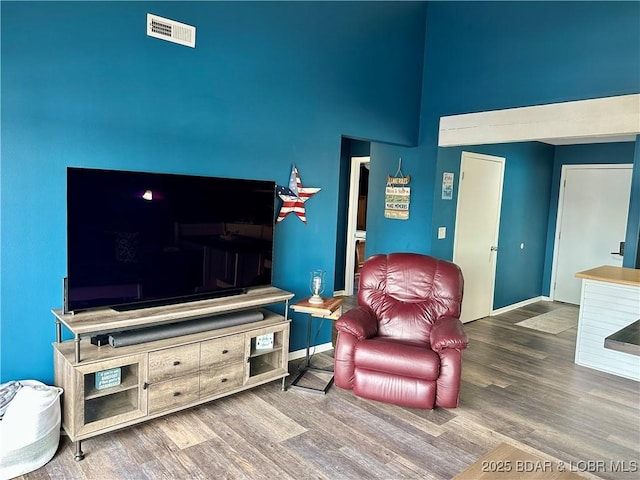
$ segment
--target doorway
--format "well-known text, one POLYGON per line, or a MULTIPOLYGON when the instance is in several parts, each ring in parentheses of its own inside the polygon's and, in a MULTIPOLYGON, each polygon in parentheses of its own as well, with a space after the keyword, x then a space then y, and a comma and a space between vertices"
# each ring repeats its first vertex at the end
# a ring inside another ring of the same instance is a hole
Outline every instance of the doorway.
POLYGON ((464 277, 465 286, 460 320, 464 323, 491 315, 493 305, 499 226, 502 196, 505 158, 467 152, 462 152, 454 239, 453 260, 461 269, 464 277))
POLYGON ((580 303, 582 281, 574 276, 576 272, 604 265, 622 266, 624 239, 625 239, 631 189, 632 164, 619 164, 615 165, 564 165, 561 174, 561 189, 559 198, 552 272, 552 300, 575 304, 580 303))
POLYGON ((366 229, 366 219, 368 192, 368 184, 370 157, 351 157, 348 210, 345 268, 345 295, 353 295, 356 289, 355 282, 365 255, 366 229))

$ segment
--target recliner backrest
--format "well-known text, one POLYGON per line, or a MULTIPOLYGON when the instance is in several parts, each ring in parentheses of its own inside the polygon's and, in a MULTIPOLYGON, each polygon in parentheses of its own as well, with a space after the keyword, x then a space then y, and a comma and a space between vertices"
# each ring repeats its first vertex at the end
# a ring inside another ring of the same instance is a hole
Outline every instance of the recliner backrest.
POLYGON ((393 253, 385 255, 374 255, 367 260, 362 268, 358 292, 358 304, 372 308, 378 319, 378 336, 415 340, 428 343, 432 325, 439 318, 445 315, 459 317, 463 292, 463 278, 459 267, 453 263, 417 253, 393 253))

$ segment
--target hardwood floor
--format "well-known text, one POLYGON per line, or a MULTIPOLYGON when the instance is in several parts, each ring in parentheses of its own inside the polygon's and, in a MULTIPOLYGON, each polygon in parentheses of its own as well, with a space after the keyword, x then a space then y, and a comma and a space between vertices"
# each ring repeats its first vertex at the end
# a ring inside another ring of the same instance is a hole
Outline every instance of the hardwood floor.
MULTIPOLYGON (((562 304, 541 302, 494 317, 489 317, 464 325, 472 342, 464 357, 460 407, 456 409, 416 410, 365 400, 334 386, 326 396, 297 390, 281 391, 279 381, 193 409, 82 442, 87 457, 82 462, 73 461, 73 445, 63 435, 58 453, 48 465, 23 477, 27 479, 196 479, 449 479, 504 442, 548 460, 560 461, 586 478, 639 478, 640 461, 640 401, 639 383, 574 365, 576 327, 554 336, 517 326, 516 322, 556 308, 562 304)), ((333 358, 326 353, 313 356, 313 365, 330 366, 333 358)), ((298 366, 292 363, 290 370, 293 378, 298 366)), ((496 478, 521 478, 512 470, 513 475, 496 478)))

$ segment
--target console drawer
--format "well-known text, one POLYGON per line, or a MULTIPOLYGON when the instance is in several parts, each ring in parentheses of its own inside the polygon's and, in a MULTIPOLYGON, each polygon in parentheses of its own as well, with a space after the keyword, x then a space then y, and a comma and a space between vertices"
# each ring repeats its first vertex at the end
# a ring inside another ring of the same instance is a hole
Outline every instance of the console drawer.
POLYGON ((175 379, 149 385, 148 390, 148 401, 149 415, 154 413, 194 402, 199 399, 199 374, 194 374, 175 379))
POLYGON ((148 362, 148 382, 153 384, 157 382, 197 372, 199 368, 199 364, 200 344, 197 343, 150 352, 148 362))
POLYGON ((244 377, 244 363, 237 363, 235 364, 227 365, 220 368, 211 368, 200 372, 200 395, 203 399, 207 397, 214 396, 222 393, 242 386, 244 377))
POLYGON ((200 360, 200 370, 206 370, 213 367, 217 368, 220 366, 244 361, 245 350, 244 339, 244 334, 233 335, 206 341, 201 343, 200 360))

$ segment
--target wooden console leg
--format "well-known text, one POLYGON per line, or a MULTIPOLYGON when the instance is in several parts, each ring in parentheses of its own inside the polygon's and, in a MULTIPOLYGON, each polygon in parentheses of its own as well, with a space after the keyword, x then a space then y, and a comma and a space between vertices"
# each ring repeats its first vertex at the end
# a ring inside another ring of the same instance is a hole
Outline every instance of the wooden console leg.
POLYGON ((80 461, 84 459, 84 454, 81 447, 81 441, 77 441, 75 444, 75 453, 74 460, 76 461, 80 461))

